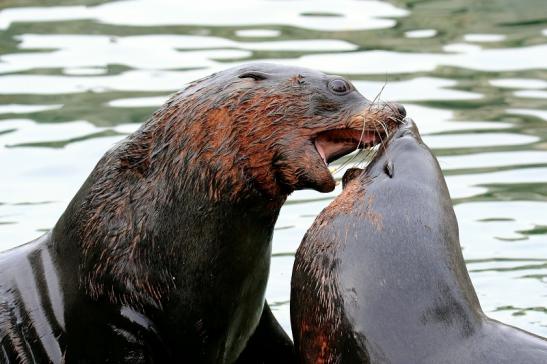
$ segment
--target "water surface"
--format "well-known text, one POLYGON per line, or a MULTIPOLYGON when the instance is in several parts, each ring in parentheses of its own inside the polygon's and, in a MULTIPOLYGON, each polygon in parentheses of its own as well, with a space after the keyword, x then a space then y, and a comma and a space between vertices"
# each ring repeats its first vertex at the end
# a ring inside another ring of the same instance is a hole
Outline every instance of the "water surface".
MULTIPOLYGON (((47 6, 37 0, 9 0, 0 2, 0 250, 16 246, 50 229, 102 154, 117 141, 138 127, 168 96, 189 81, 227 67, 256 59, 309 67, 349 77, 363 94, 371 99, 381 92, 381 99, 402 101, 439 159, 446 176, 459 221, 463 253, 482 306, 489 316, 547 337, 547 24, 545 0, 496 0, 476 2, 472 0, 316 1, 280 1, 254 0, 185 2, 173 0, 132 0, 128 1, 70 0, 49 1, 47 6)), ((289 330, 289 287, 294 251, 316 215, 340 192, 324 195, 311 191, 295 192, 281 211, 274 238, 272 269, 267 296, 283 326, 289 330)))

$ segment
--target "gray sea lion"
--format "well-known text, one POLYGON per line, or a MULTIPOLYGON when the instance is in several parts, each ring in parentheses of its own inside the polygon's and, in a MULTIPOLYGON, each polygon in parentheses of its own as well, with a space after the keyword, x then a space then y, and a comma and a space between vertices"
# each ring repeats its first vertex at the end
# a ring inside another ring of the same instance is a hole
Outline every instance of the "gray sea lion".
POLYGON ((344 177, 345 189, 318 217, 307 233, 297 252, 293 271, 291 297, 291 319, 296 351, 301 363, 341 363, 345 364, 362 363, 466 363, 512 363, 534 364, 547 363, 547 341, 543 338, 488 318, 482 311, 463 259, 458 234, 458 226, 447 187, 437 161, 422 140, 414 123, 409 119, 389 140, 364 171, 350 170, 344 177))
POLYGON ((143 126, 105 154, 71 202, 51 232, 28 244, 0 254, 0 363, 234 363, 288 363, 293 361, 293 345, 275 320, 264 300, 270 260, 272 233, 280 208, 289 194, 298 189, 332 190, 335 184, 326 164, 360 147, 367 147, 380 142, 386 132, 396 127, 404 115, 403 109, 371 104, 345 79, 306 69, 267 64, 251 64, 223 71, 192 83, 169 99, 143 126))

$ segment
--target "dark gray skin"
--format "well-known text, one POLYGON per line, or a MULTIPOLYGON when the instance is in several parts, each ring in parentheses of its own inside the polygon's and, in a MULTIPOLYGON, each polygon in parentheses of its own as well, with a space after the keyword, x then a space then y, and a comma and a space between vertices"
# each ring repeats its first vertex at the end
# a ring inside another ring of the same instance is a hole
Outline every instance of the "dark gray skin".
POLYGON ((406 124, 397 131, 363 173, 352 169, 346 174, 344 191, 318 217, 307 233, 296 255, 292 279, 291 316, 295 347, 301 363, 417 363, 538 364, 547 362, 547 341, 543 338, 488 318, 482 311, 463 259, 458 234, 458 226, 447 187, 436 159, 421 139, 414 122, 407 119, 406 124))
MULTIPOLYGON (((264 300, 269 270, 273 229, 281 207, 288 195, 295 190, 309 188, 324 192, 334 189, 334 181, 313 142, 320 132, 327 159, 331 160, 349 152, 347 143, 339 147, 329 137, 332 130, 361 128, 371 115, 384 120, 388 128, 401 121, 401 109, 386 108, 374 112, 371 103, 340 77, 327 75, 313 70, 268 64, 252 64, 223 71, 192 83, 171 98, 140 128, 105 154, 71 202, 51 232, 28 244, 0 254, 0 363, 272 363, 292 363, 293 344, 277 323, 264 300)), ((366 125, 383 131, 371 118, 366 125)))

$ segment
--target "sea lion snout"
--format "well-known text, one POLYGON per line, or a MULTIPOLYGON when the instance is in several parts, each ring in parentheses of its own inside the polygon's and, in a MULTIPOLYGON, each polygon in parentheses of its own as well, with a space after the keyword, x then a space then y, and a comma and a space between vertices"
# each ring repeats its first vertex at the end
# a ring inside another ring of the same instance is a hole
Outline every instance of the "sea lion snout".
POLYGON ((400 126, 394 134, 393 138, 395 139, 400 138, 407 136, 411 136, 417 140, 421 142, 421 137, 417 127, 416 124, 412 118, 408 117, 404 117, 401 122, 402 125, 400 126))
MULTIPOLYGON (((383 171, 389 178, 393 178, 395 171, 395 165, 393 158, 397 153, 404 153, 396 148, 398 139, 409 135, 413 140, 413 145, 417 140, 420 144, 422 142, 415 122, 410 118, 406 117, 402 117, 400 122, 401 124, 391 137, 384 144, 383 150, 370 163, 366 170, 367 170, 370 175, 375 165, 381 165, 383 171)), ((351 181, 363 173, 364 170, 359 168, 349 168, 342 178, 342 185, 344 189, 348 184, 351 181)), ((400 108, 400 115, 406 115, 406 111, 403 105, 391 103, 392 108, 399 106, 400 108)))
POLYGON ((395 102, 390 102, 386 105, 392 110, 395 116, 400 122, 404 122, 405 118, 407 114, 406 109, 402 104, 395 102))
POLYGON ((406 108, 401 104, 397 103, 396 106, 397 104, 397 110, 399 114, 402 118, 406 117, 406 108))

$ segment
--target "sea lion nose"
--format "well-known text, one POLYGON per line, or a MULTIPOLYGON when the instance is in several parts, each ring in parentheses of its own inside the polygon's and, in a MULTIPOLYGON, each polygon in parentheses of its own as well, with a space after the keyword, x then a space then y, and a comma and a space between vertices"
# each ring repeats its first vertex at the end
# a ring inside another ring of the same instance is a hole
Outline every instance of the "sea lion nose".
POLYGON ((392 108, 397 115, 399 119, 399 120, 403 120, 406 116, 406 111, 405 107, 401 104, 397 103, 391 103, 392 108))

